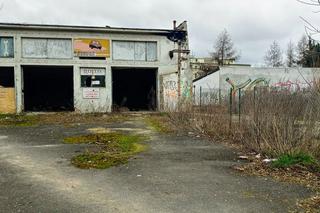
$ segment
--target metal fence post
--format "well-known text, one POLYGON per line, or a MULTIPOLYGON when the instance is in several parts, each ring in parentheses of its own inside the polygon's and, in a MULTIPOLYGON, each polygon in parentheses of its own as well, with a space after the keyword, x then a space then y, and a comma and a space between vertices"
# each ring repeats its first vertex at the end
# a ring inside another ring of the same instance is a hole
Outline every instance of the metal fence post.
POLYGON ((238 90, 239 94, 238 107, 239 122, 239 126, 240 126, 241 118, 241 89, 238 90))
POLYGON ((193 101, 195 107, 196 105, 196 87, 194 84, 193 89, 193 101))
POLYGON ((229 123, 229 128, 231 132, 232 124, 232 116, 233 112, 232 114, 233 108, 233 89, 230 89, 229 100, 229 110, 230 114, 229 123))
POLYGON ((202 87, 200 85, 200 102, 199 105, 201 109, 202 103, 202 87))

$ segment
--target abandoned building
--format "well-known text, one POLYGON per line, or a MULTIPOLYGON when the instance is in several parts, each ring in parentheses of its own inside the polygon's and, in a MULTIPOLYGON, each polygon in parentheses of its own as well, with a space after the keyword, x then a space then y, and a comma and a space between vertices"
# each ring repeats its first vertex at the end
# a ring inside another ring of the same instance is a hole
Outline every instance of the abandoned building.
POLYGON ((185 21, 177 27, 175 21, 173 29, 148 29, 128 28, 73 26, 51 25, 11 24, 4 23, 0 24, 0 113, 16 113, 37 111, 64 111, 89 112, 110 112, 119 108, 125 108, 132 111, 149 110, 166 110, 175 106, 181 98, 187 99, 192 96, 192 73, 189 67, 189 54, 187 24, 185 21))

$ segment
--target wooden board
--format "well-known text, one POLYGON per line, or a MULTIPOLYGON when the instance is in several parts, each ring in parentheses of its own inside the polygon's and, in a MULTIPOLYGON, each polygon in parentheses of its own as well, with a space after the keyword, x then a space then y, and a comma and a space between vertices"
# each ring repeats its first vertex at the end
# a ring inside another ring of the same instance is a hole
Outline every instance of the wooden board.
POLYGON ((0 86, 0 113, 16 113, 16 103, 15 92, 15 88, 1 88, 0 86))

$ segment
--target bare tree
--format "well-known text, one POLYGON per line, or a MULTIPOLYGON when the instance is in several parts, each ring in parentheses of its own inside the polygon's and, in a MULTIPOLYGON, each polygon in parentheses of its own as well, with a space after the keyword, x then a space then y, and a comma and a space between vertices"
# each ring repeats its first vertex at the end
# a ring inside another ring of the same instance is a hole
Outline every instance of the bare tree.
POLYGON ((215 42, 214 47, 214 52, 210 54, 212 54, 213 59, 217 60, 219 65, 223 66, 227 60, 232 60, 234 61, 239 59, 240 58, 240 54, 238 52, 235 48, 232 40, 231 37, 227 31, 228 30, 223 30, 218 36, 215 42))
MULTIPOLYGON (((300 17, 305 23, 305 28, 306 34, 310 37, 314 35, 319 33, 320 32, 318 28, 316 27, 310 22, 306 19, 300 16, 300 17)), ((297 0, 298 2, 315 7, 318 7, 319 9, 315 11, 312 12, 316 13, 320 13, 320 0, 297 0)))
POLYGON ((286 65, 289 67, 294 67, 296 64, 296 60, 297 62, 296 58, 295 45, 291 42, 293 41, 290 41, 287 46, 286 57, 286 65))
POLYGON ((283 62, 282 51, 279 44, 278 45, 277 41, 273 41, 269 49, 266 53, 265 57, 264 57, 266 65, 267 65, 271 67, 279 67, 283 65, 283 62))

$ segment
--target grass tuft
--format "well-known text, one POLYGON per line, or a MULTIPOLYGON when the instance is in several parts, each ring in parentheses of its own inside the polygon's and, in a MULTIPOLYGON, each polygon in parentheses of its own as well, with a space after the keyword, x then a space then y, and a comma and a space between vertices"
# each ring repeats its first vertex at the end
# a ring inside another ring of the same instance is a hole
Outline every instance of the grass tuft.
POLYGON ((297 153, 295 154, 289 154, 281 155, 277 160, 272 163, 272 166, 278 168, 286 168, 297 165, 309 167, 309 166, 313 166, 318 164, 317 160, 311 156, 307 154, 301 153, 297 153))

